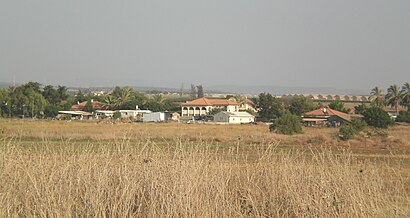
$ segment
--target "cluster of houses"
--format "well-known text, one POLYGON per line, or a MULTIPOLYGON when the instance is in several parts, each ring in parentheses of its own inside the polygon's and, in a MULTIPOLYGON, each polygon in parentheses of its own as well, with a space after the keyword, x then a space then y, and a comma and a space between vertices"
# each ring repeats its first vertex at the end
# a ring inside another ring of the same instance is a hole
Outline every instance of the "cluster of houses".
POLYGON ((137 105, 135 110, 121 110, 115 111, 109 110, 105 110, 103 103, 91 100, 92 106, 95 112, 91 113, 84 110, 86 106, 87 102, 82 102, 72 106, 69 111, 59 111, 59 118, 65 117, 69 119, 77 119, 81 120, 86 119, 114 118, 114 112, 119 114, 121 118, 126 118, 137 121, 148 122, 194 122, 198 120, 205 120, 205 119, 216 122, 227 123, 250 123, 255 122, 255 117, 249 113, 244 111, 249 110, 256 111, 254 103, 248 99, 244 98, 240 103, 232 99, 215 99, 202 98, 183 103, 181 107, 181 114, 177 112, 170 113, 166 112, 155 112, 148 110, 140 110, 137 105), (219 112, 212 116, 208 115, 218 109, 219 112))
MULTIPOLYGON (((96 112, 92 113, 84 111, 87 102, 82 102, 72 106, 69 111, 59 111, 59 115, 68 117, 71 119, 90 119, 113 118, 115 113, 119 114, 121 118, 131 119, 132 120, 146 122, 194 122, 200 120, 206 120, 221 123, 230 123, 234 124, 249 123, 255 122, 255 116, 248 112, 256 112, 256 105, 249 99, 244 97, 239 101, 236 99, 217 99, 201 98, 186 102, 181 104, 181 113, 175 112, 171 113, 165 112, 155 112, 148 110, 140 110, 137 105, 135 110, 123 110, 113 111, 104 109, 103 103, 96 101, 91 101, 94 111, 96 112)), ((354 118, 361 118, 361 115, 353 115, 345 113, 325 107, 308 112, 302 116, 302 120, 305 126, 339 126, 348 123, 354 118)))
POLYGON ((117 110, 119 111, 105 110, 102 102, 94 101, 92 100, 92 106, 95 112, 91 113, 92 112, 83 111, 88 101, 82 102, 72 106, 69 111, 59 111, 59 117, 67 117, 70 119, 76 119, 80 120, 87 119, 89 120, 92 119, 113 118, 115 113, 119 114, 121 118, 134 120, 138 121, 149 122, 179 121, 179 114, 177 113, 153 112, 149 110, 140 110, 137 105, 135 110, 117 110))

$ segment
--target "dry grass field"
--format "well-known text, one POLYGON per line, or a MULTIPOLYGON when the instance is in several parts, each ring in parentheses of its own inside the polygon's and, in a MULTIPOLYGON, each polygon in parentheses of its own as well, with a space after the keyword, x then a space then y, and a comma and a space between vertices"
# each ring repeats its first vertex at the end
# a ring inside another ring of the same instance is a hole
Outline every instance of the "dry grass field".
POLYGON ((410 126, 397 126, 388 130, 389 137, 359 135, 354 139, 346 142, 337 140, 337 129, 317 128, 306 128, 303 135, 286 136, 270 133, 267 125, 216 125, 194 124, 111 124, 91 122, 43 121, 1 119, 0 127, 0 217, 410 217, 410 126))

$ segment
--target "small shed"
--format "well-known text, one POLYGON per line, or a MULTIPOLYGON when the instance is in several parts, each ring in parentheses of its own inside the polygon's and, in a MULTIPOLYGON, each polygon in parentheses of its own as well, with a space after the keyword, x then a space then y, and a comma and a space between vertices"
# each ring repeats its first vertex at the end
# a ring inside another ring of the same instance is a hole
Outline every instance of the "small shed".
POLYGON ((214 121, 217 122, 234 123, 238 124, 243 123, 251 123, 255 121, 255 117, 247 112, 232 112, 222 111, 214 115, 214 121))
POLYGON ((151 113, 153 111, 147 110, 142 110, 136 109, 138 110, 119 110, 119 111, 121 114, 121 118, 132 118, 137 119, 138 117, 142 117, 142 115, 147 113, 151 113))
POLYGON ((143 122, 161 122, 165 121, 165 113, 161 112, 155 112, 151 113, 147 113, 143 114, 143 122))
POLYGON ((103 118, 107 117, 108 118, 112 118, 114 113, 114 111, 108 110, 96 110, 95 112, 95 116, 98 120, 98 118, 103 118))

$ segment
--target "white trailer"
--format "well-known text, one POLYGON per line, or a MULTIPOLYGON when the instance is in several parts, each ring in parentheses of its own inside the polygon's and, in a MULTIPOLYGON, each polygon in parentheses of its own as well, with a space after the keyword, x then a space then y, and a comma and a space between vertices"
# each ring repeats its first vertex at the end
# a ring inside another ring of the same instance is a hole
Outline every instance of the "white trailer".
POLYGON ((165 121, 165 113, 159 112, 155 112, 151 113, 147 113, 143 114, 143 122, 161 122, 165 121))

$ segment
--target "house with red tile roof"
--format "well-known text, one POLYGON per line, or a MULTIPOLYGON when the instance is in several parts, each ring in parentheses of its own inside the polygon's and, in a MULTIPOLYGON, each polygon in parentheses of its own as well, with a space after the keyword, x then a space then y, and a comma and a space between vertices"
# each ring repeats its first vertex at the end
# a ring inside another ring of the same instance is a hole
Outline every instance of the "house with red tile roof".
POLYGON ((335 110, 332 109, 328 107, 324 107, 319 109, 308 112, 303 115, 303 122, 309 126, 312 126, 322 124, 329 123, 333 126, 338 126, 342 125, 351 121, 351 116, 348 114, 335 110))
POLYGON ((251 100, 244 96, 239 96, 240 99, 234 98, 236 97, 232 97, 228 100, 235 101, 237 101, 239 104, 240 102, 239 111, 250 111, 257 112, 256 108, 256 104, 251 100))
POLYGON ((216 99, 200 98, 192 101, 188 101, 184 103, 182 103, 181 108, 182 112, 182 116, 205 116, 211 111, 218 108, 228 112, 237 112, 239 111, 240 103, 233 101, 225 99, 216 99))

